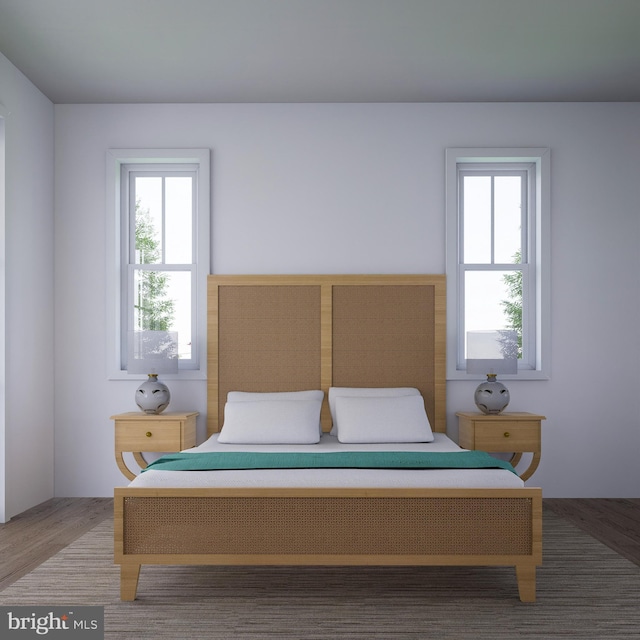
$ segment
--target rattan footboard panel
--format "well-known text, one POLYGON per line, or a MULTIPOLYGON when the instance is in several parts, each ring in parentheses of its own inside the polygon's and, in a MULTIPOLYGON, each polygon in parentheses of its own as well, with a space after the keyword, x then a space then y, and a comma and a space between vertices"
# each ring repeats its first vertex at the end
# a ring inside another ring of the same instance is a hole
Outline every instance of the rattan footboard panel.
POLYGON ((530 556, 534 553, 533 498, 496 497, 474 498, 370 497, 132 497, 123 498, 123 555, 171 554, 186 555, 202 554, 317 555, 352 555, 501 556, 530 556))

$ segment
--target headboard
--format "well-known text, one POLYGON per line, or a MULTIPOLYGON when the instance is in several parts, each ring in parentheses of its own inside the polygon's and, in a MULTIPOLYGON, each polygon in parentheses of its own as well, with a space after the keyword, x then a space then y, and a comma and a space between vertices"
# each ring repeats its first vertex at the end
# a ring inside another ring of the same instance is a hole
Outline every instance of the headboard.
MULTIPOLYGON (((209 436, 221 429, 227 393, 233 390, 258 392, 321 389, 327 393, 330 386, 359 387, 417 387, 424 397, 426 409, 433 431, 446 431, 445 374, 446 310, 445 275, 213 275, 208 277, 208 411, 207 430, 209 436)), ((321 416, 323 431, 332 428, 326 397, 321 416)))

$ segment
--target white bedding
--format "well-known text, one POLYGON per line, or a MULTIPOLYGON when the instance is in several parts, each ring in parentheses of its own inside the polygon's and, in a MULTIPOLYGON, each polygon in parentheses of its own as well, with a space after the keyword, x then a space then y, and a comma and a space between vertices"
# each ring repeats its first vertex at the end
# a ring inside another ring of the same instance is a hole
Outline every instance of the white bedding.
MULTIPOLYGON (((191 471, 167 471, 151 469, 140 474, 130 483, 130 487, 195 488, 210 487, 223 488, 290 487, 313 488, 521 488, 525 485, 518 476, 504 469, 433 469, 427 470, 341 469, 290 469, 191 471)), ((457 451, 461 448, 444 434, 436 432, 434 441, 429 443, 369 444, 341 444, 335 436, 324 434, 318 444, 306 445, 243 445, 223 444, 218 442, 218 434, 214 435, 201 445, 187 452, 222 451, 269 451, 278 452, 292 450, 300 452, 367 451, 457 451)))

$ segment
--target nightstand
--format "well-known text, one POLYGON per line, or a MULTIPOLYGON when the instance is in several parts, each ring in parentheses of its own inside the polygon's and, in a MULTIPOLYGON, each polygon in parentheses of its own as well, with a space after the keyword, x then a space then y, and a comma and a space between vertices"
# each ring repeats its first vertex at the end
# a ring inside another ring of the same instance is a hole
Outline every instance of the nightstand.
POLYGON ((480 450, 491 452, 510 452, 514 454, 510 462, 515 467, 521 459, 523 452, 533 452, 533 458, 529 466, 520 476, 524 481, 532 476, 539 464, 541 453, 541 422, 546 416, 522 412, 503 413, 495 415, 489 415, 477 412, 458 412, 459 426, 459 445, 465 449, 480 450))
POLYGON ((189 412, 185 413, 173 412, 162 413, 157 415, 140 412, 131 412, 110 416, 115 423, 115 457, 119 468, 126 477, 131 480, 137 476, 124 463, 123 452, 132 452, 136 461, 143 470, 148 465, 140 452, 174 452, 193 447, 196 443, 196 418, 199 412, 189 412))

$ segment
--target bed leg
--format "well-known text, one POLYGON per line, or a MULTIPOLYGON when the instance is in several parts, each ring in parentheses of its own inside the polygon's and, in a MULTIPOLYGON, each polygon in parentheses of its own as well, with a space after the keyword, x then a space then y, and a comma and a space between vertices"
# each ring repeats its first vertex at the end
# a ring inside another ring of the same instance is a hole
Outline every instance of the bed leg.
POLYGON ((121 566, 120 587, 120 595, 122 601, 131 601, 135 600, 136 596, 138 582, 141 565, 139 564, 127 564, 123 563, 121 566))
POLYGON ((536 602, 536 569, 535 565, 516 565, 516 574, 520 599, 523 602, 536 602))

